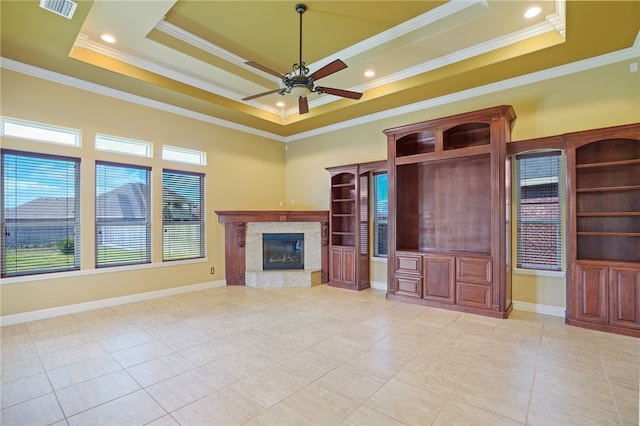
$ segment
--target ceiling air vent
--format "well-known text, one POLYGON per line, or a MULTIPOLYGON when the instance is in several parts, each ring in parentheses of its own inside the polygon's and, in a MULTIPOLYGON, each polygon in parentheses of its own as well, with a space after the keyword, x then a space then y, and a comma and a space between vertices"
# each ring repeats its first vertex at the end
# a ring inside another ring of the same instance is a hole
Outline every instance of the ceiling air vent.
POLYGON ((77 6, 76 2, 69 0, 40 0, 40 7, 67 18, 70 19, 72 18, 77 6))

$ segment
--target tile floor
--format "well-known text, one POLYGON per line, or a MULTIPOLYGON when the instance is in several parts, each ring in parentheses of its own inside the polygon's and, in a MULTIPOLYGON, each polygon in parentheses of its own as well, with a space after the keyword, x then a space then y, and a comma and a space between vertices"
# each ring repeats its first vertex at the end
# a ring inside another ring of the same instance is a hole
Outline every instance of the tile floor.
POLYGON ((515 311, 506 321, 386 300, 382 291, 353 292, 324 286, 302 289, 256 289, 241 287, 226 287, 53 318, 2 328, 1 425, 244 425, 547 425, 628 425, 639 424, 640 339, 570 327, 560 318, 515 311))

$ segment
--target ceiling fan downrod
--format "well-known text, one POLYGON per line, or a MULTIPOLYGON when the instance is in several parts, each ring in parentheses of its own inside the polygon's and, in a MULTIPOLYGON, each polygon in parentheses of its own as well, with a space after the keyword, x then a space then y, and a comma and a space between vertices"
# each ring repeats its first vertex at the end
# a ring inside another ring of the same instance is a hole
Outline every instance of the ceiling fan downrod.
POLYGON ((302 16, 307 9, 306 5, 302 3, 295 4, 295 9, 299 16, 299 62, 293 66, 294 73, 297 69, 300 76, 306 76, 309 71, 306 66, 302 59, 302 28, 303 30, 302 16))

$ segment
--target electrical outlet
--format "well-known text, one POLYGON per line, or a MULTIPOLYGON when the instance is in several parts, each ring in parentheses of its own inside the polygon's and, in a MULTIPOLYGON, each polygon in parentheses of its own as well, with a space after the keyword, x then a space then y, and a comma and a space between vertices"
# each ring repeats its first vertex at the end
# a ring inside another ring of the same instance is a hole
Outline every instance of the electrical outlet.
POLYGON ((211 267, 210 272, 211 274, 215 274, 215 267, 211 267))

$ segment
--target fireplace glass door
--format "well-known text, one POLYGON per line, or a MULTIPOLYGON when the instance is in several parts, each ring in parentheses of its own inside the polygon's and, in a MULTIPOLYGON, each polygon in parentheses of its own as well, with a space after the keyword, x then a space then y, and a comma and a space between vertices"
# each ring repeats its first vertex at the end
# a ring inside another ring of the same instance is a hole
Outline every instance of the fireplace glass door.
POLYGON ((304 233, 263 233, 263 270, 289 270, 304 269, 304 233))

